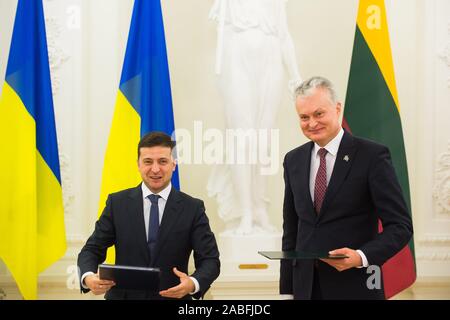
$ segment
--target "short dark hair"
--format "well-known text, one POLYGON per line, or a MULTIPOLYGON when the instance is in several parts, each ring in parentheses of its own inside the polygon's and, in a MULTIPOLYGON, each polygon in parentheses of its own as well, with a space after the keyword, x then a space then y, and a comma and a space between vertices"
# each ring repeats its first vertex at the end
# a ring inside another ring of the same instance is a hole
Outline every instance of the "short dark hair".
POLYGON ((140 156, 140 148, 144 148, 146 147, 148 148, 158 146, 168 147, 172 150, 171 151, 175 148, 176 142, 172 140, 170 136, 163 132, 155 131, 148 133, 142 137, 138 145, 138 159, 140 156))

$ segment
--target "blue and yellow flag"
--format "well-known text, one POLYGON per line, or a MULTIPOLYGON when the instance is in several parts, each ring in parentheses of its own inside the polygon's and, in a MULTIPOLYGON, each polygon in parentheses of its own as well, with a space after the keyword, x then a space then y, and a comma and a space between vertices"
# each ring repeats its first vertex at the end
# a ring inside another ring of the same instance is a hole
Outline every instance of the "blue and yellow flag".
MULTIPOLYGON (((99 216, 104 208, 108 194, 137 185, 141 180, 137 167, 137 147, 140 137, 151 131, 162 131, 172 136, 174 129, 174 122, 169 72, 166 49, 164 29, 160 0, 135 0, 122 74, 109 138, 104 163, 99 208, 99 216)), ((179 185, 178 174, 175 170, 172 179, 173 186, 178 189, 179 185)), ((107 262, 113 262, 113 256, 109 252, 107 262)))
POLYGON ((19 0, 15 20, 5 80, 0 101, 0 216, 0 256, 10 271, 16 282, 21 293, 25 299, 37 299, 37 275, 64 255, 66 246, 62 192, 50 75, 42 0, 19 0))

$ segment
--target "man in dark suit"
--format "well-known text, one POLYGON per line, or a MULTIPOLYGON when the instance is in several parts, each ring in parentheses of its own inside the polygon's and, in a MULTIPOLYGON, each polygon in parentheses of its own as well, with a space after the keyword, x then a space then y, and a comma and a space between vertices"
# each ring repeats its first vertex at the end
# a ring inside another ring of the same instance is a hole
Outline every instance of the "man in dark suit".
POLYGON ((409 241, 413 232, 411 219, 391 161, 388 148, 374 142, 356 137, 343 130, 339 122, 341 108, 331 82, 324 78, 314 77, 304 82, 296 91, 296 107, 302 131, 311 141, 291 151, 285 156, 284 167, 285 192, 283 210, 283 227, 282 250, 348 255, 345 259, 300 260, 282 260, 280 274, 280 293, 291 295, 296 299, 384 299, 383 287, 371 289, 367 284, 371 273, 367 274, 366 269, 370 264, 379 266, 403 248, 409 241), (378 219, 382 222, 383 232, 378 235, 378 219))
POLYGON ((110 194, 107 200, 105 209, 96 224, 95 230, 82 249, 78 257, 78 262, 82 291, 87 293, 90 289, 94 294, 105 294, 105 299, 147 299, 176 298, 190 299, 202 297, 219 274, 220 270, 219 253, 215 238, 210 228, 203 202, 173 188, 171 184, 171 178, 176 166, 172 153, 175 143, 168 135, 160 132, 153 132, 144 136, 138 144, 138 166, 143 182, 137 187, 110 194), (100 280, 97 273, 98 265, 105 261, 107 248, 115 244, 116 256, 116 264, 120 265, 161 268, 160 293, 117 289, 112 281, 100 280), (192 276, 187 275, 189 257, 193 250, 196 269, 192 276))

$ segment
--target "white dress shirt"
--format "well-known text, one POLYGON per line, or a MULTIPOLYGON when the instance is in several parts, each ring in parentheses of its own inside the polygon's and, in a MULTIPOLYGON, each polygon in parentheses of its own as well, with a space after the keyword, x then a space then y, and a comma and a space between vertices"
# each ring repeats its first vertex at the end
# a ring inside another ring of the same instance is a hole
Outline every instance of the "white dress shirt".
MULTIPOLYGON (((328 186, 336 159, 337 154, 344 132, 342 128, 339 132, 327 145, 323 147, 327 150, 326 158, 326 166, 327 184, 328 186)), ((320 157, 318 151, 322 148, 315 142, 311 154, 310 177, 309 182, 311 197, 311 199, 314 199, 315 180, 320 164, 320 157)))
MULTIPOLYGON (((328 151, 325 157, 326 163, 327 185, 329 184, 334 167, 339 147, 342 140, 345 131, 341 128, 337 135, 324 147, 328 151)), ((311 153, 310 176, 309 181, 309 185, 310 189, 311 199, 314 199, 315 180, 320 164, 320 157, 318 153, 321 147, 315 142, 311 153)), ((362 261, 362 266, 357 268, 365 267, 369 267, 368 261, 364 253, 360 250, 356 250, 361 257, 362 261)), ((279 296, 282 299, 293 299, 293 295, 289 294, 283 294, 279 296)))
MULTIPOLYGON (((141 185, 143 200, 143 207, 145 227, 147 241, 148 239, 148 233, 150 213, 151 203, 150 199, 147 197, 152 194, 153 194, 147 186, 143 182, 141 185)), ((161 224, 162 219, 164 212, 165 207, 172 187, 170 182, 169 185, 157 194, 161 197, 158 200, 159 220, 159 224, 161 224)))
MULTIPOLYGON (((341 128, 337 135, 324 147, 327 151, 325 158, 326 162, 327 185, 329 184, 330 180, 334 167, 336 159, 340 144, 342 140, 345 131, 341 128)), ((315 180, 320 164, 320 157, 318 153, 321 147, 315 142, 311 154, 310 178, 309 181, 311 199, 314 199, 315 180)), ((360 250, 356 250, 361 257, 362 261, 362 267, 368 267, 369 265, 368 261, 364 253, 360 250)))
MULTIPOLYGON (((154 193, 144 184, 146 183, 141 183, 142 194, 143 198, 143 203, 144 219, 147 241, 148 239, 148 234, 150 214, 151 202, 148 196, 154 193)), ((159 224, 161 224, 162 219, 167 201, 172 188, 171 182, 169 185, 157 194, 161 197, 158 200, 159 220, 159 224)), ((198 281, 194 278, 190 277, 194 283, 195 288, 193 292, 189 293, 192 295, 198 292, 200 288, 198 281)), ((82 275, 81 282, 83 288, 88 289, 84 282, 86 276, 94 274, 93 272, 87 272, 82 275)))
MULTIPOLYGON (((147 241, 148 239, 148 233, 150 214, 151 202, 148 196, 154 193, 148 188, 143 182, 141 185, 143 198, 144 218, 147 241)), ((162 219, 167 201, 172 188, 171 182, 169 185, 157 194, 161 197, 158 199, 159 219, 159 223, 161 224, 162 219)), ((197 293, 200 289, 198 281, 194 277, 190 277, 194 283, 195 287, 193 294, 197 293)))

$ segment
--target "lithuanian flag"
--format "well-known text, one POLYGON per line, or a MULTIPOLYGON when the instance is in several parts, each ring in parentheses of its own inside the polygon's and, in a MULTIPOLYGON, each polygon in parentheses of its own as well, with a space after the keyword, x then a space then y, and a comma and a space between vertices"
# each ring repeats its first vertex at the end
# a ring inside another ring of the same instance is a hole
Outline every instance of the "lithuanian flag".
MULTIPOLYGON (((344 115, 343 126, 355 135, 365 137, 383 144, 389 147, 395 169, 404 193, 405 199, 411 212, 409 183, 399 104, 394 74, 384 0, 360 0, 351 66, 348 84, 344 115)), ((386 298, 390 298, 412 284, 416 278, 413 238, 410 243, 401 251, 382 266, 384 288, 386 298)), ((380 233, 383 228, 380 224, 380 233)))
MULTIPOLYGON (((104 161, 98 216, 102 213, 107 198, 110 193, 135 186, 141 181, 137 165, 137 146, 141 137, 151 131, 161 131, 171 135, 174 131, 174 121, 169 73, 163 20, 160 0, 135 0, 125 56, 110 134, 104 161)), ((178 171, 175 171, 172 177, 172 185, 179 190, 178 171)), ((109 250, 107 259, 110 263, 114 261, 114 255, 113 250, 109 250)))
POLYGON ((55 123, 42 0, 19 0, 17 8, 5 80, 0 101, 0 225, 0 256, 12 274, 24 299, 36 299, 38 274, 62 257, 66 249, 63 203, 55 123))

